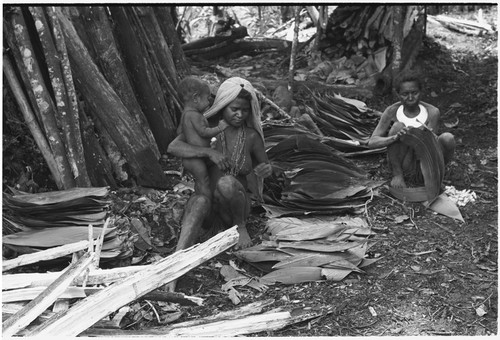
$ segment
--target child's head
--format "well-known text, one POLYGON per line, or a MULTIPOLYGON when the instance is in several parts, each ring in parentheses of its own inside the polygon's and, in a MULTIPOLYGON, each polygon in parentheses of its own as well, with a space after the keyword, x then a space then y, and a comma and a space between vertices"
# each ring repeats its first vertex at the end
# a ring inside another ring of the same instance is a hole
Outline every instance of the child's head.
POLYGON ((196 77, 192 76, 188 76, 181 81, 178 86, 178 92, 183 103, 185 108, 187 107, 196 109, 201 112, 205 110, 210 106, 212 97, 209 85, 200 79, 196 77))

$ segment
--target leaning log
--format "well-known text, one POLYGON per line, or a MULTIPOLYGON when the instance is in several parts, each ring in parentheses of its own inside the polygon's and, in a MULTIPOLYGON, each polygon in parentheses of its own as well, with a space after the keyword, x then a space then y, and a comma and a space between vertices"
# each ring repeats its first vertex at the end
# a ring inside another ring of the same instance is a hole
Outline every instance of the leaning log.
POLYGON ((278 309, 277 311, 241 317, 234 319, 222 320, 194 325, 185 326, 181 323, 170 326, 154 328, 140 331, 134 331, 94 329, 84 332, 84 336, 106 336, 135 337, 139 336, 146 337, 155 337, 159 336, 172 337, 230 337, 282 329, 289 325, 319 317, 324 315, 330 313, 330 309, 296 309, 289 311, 278 309))
POLYGON ((153 66, 143 42, 139 40, 137 33, 139 29, 130 19, 130 8, 111 6, 110 10, 115 24, 114 29, 115 36, 119 46, 136 93, 138 96, 138 100, 151 128, 161 154, 166 154, 169 144, 176 136, 176 132, 175 115, 171 113, 172 109, 170 109, 165 101, 159 81, 155 74, 153 66))
POLYGON ((41 294, 39 295, 14 315, 2 323, 2 336, 7 337, 13 336, 19 331, 30 324, 35 319, 51 305, 52 305, 62 292, 64 292, 76 276, 77 276, 91 264, 93 260, 93 254, 87 253, 73 264, 52 284, 41 294))
POLYGON ((163 35, 167 42, 168 46, 171 51, 176 70, 179 76, 182 78, 190 72, 190 66, 186 61, 185 57, 180 41, 177 37, 177 33, 175 27, 170 11, 170 7, 164 6, 154 6, 153 10, 163 35))
POLYGON ((82 136, 80 130, 78 106, 72 76, 65 44, 60 28, 59 23, 51 7, 46 7, 46 12, 40 7, 28 7, 33 17, 40 41, 42 45, 49 75, 54 95, 56 111, 61 128, 67 152, 67 157, 77 186, 82 187, 87 187, 91 186, 89 176, 87 172, 82 141, 82 136), (46 13, 50 17, 51 27, 46 18, 46 13))
POLYGON ((61 181, 55 183, 63 185, 58 189, 66 189, 74 187, 75 183, 66 154, 66 148, 61 138, 55 115, 55 107, 43 77, 41 68, 31 41, 27 24, 25 21, 21 8, 17 8, 15 12, 11 13, 9 29, 13 30, 16 42, 15 46, 11 46, 12 49, 18 49, 23 59, 23 63, 17 67, 23 67, 29 79, 31 87, 27 90, 33 92, 36 102, 36 108, 39 113, 38 117, 40 120, 47 138, 56 162, 61 181))
POLYGON ((42 337, 46 336, 75 337, 101 319, 117 310, 121 307, 139 298, 153 290, 178 278, 197 266, 236 244, 238 240, 237 225, 202 243, 195 245, 187 249, 179 251, 160 261, 148 266, 145 270, 141 271, 82 300, 66 312, 54 319, 40 325, 28 335, 42 337))
POLYGON ((59 175, 59 171, 56 160, 50 149, 50 146, 41 128, 38 123, 35 115, 20 83, 16 75, 15 71, 11 62, 7 55, 4 52, 3 57, 3 70, 8 83, 12 91, 25 121, 39 149, 42 154, 53 177, 56 183, 58 188, 63 188, 64 185, 60 176, 59 175))
POLYGON ((137 127, 134 119, 128 110, 94 63, 83 43, 79 38, 72 24, 59 9, 55 10, 60 21, 67 44, 70 59, 75 76, 77 88, 86 99, 86 103, 90 106, 93 112, 98 114, 98 118, 103 124, 129 163, 133 174, 137 179, 139 185, 151 187, 166 188, 166 182, 162 169, 151 148, 145 135, 137 127))
POLYGON ((120 54, 113 34, 111 25, 105 11, 104 7, 100 6, 85 6, 79 8, 80 14, 85 23, 85 29, 87 37, 96 57, 96 61, 103 73, 105 77, 116 92, 124 104, 135 118, 140 127, 148 138, 150 144, 155 156, 159 159, 161 155, 156 144, 153 134, 148 124, 146 117, 141 108, 135 94, 131 83, 127 75, 127 71, 123 59, 120 54))
POLYGON ((6 271, 17 267, 35 263, 42 261, 50 260, 62 257, 87 248, 90 241, 86 240, 52 248, 31 254, 27 254, 21 255, 16 258, 2 261, 2 271, 6 271))

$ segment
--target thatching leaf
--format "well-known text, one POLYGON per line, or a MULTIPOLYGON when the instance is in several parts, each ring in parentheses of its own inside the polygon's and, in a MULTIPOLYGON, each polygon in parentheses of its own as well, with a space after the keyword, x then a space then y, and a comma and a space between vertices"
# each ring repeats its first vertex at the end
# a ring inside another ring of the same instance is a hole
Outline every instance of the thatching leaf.
POLYGON ((291 267, 274 271, 265 275, 259 280, 263 283, 268 285, 277 283, 292 284, 308 282, 321 280, 322 276, 321 274, 322 268, 318 267, 291 267))

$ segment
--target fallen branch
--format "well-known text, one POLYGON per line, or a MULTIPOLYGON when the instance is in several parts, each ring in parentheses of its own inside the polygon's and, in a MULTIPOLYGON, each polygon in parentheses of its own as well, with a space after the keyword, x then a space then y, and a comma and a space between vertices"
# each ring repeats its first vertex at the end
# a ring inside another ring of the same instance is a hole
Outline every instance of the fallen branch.
MULTIPOLYGON (((54 272, 50 273, 28 273, 10 274, 2 275, 2 290, 14 289, 31 287, 48 286, 60 276, 63 272, 54 272)), ((87 281, 87 285, 109 284, 132 275, 139 271, 146 269, 147 265, 141 266, 132 266, 109 269, 95 269, 90 271, 87 281)), ((83 284, 84 277, 81 275, 74 280, 73 285, 79 286, 83 284)))
POLYGON ((266 97, 263 93, 258 90, 255 89, 255 91, 260 98, 262 100, 278 111, 279 114, 286 119, 290 119, 291 118, 289 114, 282 109, 275 103, 271 100, 266 97))
POLYGON ((43 336, 74 337, 90 327, 99 320, 115 311, 121 307, 143 296, 153 290, 178 278, 197 266, 236 244, 238 240, 237 226, 234 226, 203 243, 195 245, 185 250, 179 251, 160 261, 149 266, 145 269, 80 301, 66 312, 34 329, 28 336, 43 336))
POLYGON ((71 283, 76 276, 77 276, 91 264, 93 260, 93 255, 88 253, 81 257, 79 261, 73 264, 55 281, 41 294, 39 295, 14 315, 2 323, 2 336, 9 337, 14 335, 27 326, 50 306, 66 289, 71 283))
POLYGON ((52 248, 34 253, 21 255, 14 259, 6 260, 2 262, 2 272, 21 266, 36 263, 42 261, 50 260, 58 258, 86 249, 89 245, 89 241, 85 240, 57 247, 52 248))
POLYGON ((177 336, 200 337, 207 337, 211 336, 224 337, 243 335, 267 331, 279 330, 289 325, 321 316, 332 312, 328 309, 317 309, 313 310, 296 309, 292 311, 283 311, 279 310, 261 314, 241 317, 229 320, 219 320, 208 323, 203 323, 196 325, 181 323, 166 327, 160 327, 147 330, 137 331, 125 331, 115 330, 93 329, 83 334, 86 336, 162 336, 173 337, 177 336))

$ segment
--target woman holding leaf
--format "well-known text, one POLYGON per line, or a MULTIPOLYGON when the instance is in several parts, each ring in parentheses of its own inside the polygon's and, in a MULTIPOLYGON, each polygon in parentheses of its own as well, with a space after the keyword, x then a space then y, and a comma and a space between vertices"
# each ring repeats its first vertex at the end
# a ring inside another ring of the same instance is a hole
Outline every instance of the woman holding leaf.
POLYGON ((368 142, 368 147, 375 148, 387 146, 387 150, 388 160, 391 167, 393 176, 390 185, 395 188, 403 188, 407 187, 405 177, 417 177, 420 172, 418 165, 416 156, 410 145, 400 142, 401 138, 414 128, 425 129, 432 131, 434 136, 437 140, 437 149, 432 151, 436 152, 441 163, 446 164, 452 159, 455 147, 455 141, 453 135, 449 133, 444 133, 437 135, 439 125, 440 111, 434 106, 420 100, 422 87, 419 78, 411 74, 402 77, 397 87, 397 91, 400 101, 388 107, 383 113, 380 120, 368 142))
MULTIPOLYGON (((195 146, 186 143, 184 135, 180 134, 169 146, 168 151, 175 156, 184 158, 197 157, 207 157, 211 164, 208 169, 210 181, 211 197, 196 192, 191 196, 186 205, 182 221, 181 230, 176 250, 186 249, 196 243, 202 229, 214 228, 214 222, 219 221, 226 227, 238 225, 239 238, 238 247, 243 248, 251 245, 251 240, 246 227, 246 221, 250 211, 249 180, 254 175, 259 181, 271 175, 272 169, 267 157, 264 146, 264 140, 260 117, 260 106, 253 86, 247 80, 237 77, 232 77, 222 83, 217 92, 213 105, 204 115, 210 120, 224 119, 229 126, 216 137, 216 143, 212 148, 195 146)), ((175 282, 169 285, 168 289, 173 291, 175 287, 175 282)))

